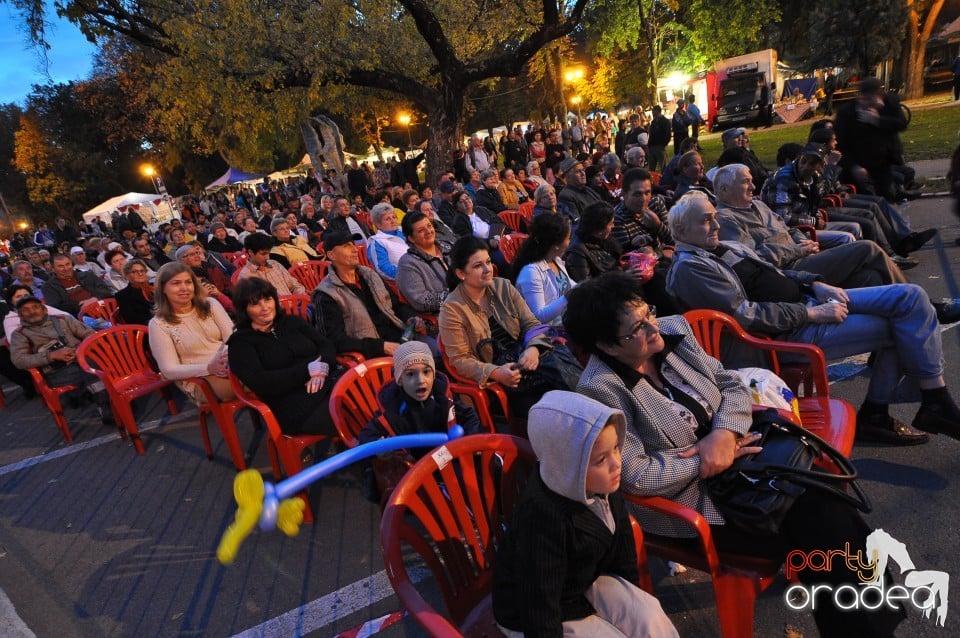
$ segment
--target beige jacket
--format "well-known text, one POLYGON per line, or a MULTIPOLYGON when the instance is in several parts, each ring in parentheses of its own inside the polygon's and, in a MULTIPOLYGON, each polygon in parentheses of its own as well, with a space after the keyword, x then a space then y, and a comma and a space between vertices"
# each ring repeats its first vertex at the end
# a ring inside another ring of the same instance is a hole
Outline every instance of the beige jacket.
MULTIPOLYGON (((482 386, 487 385, 489 376, 499 366, 483 362, 477 357, 478 346, 481 341, 492 337, 488 320, 480 305, 472 302, 459 286, 449 294, 441 306, 439 316, 440 337, 450 364, 458 374, 475 380, 482 386)), ((539 335, 527 343, 526 336, 528 331, 541 325, 527 305, 518 290, 507 279, 495 278, 486 293, 491 303, 493 317, 510 335, 528 345, 534 345, 542 349, 549 349, 553 346, 545 335, 539 335)))

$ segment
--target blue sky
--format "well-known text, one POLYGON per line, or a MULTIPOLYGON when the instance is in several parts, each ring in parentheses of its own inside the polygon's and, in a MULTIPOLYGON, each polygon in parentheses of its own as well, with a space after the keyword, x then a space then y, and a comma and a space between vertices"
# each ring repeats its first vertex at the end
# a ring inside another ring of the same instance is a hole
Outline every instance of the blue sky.
MULTIPOLYGON (((8 3, 0 5, 0 74, 0 104, 13 102, 23 105, 34 84, 44 84, 48 82, 37 54, 20 27, 23 21, 8 3)), ((52 12, 47 36, 52 48, 48 52, 49 65, 47 70, 51 79, 56 83, 84 79, 90 72, 96 47, 88 42, 75 26, 56 17, 50 2, 47 9, 52 12)))

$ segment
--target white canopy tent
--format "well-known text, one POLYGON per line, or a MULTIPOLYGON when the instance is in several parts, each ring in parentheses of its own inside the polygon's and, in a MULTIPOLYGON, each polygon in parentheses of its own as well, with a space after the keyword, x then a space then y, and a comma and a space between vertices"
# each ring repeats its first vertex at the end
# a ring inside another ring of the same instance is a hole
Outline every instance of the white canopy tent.
POLYGON ((120 196, 114 197, 85 212, 82 217, 84 222, 90 224, 98 218, 112 226, 112 214, 116 211, 121 211, 133 206, 146 224, 153 229, 163 223, 180 217, 179 212, 164 198, 159 195, 130 192, 120 196))

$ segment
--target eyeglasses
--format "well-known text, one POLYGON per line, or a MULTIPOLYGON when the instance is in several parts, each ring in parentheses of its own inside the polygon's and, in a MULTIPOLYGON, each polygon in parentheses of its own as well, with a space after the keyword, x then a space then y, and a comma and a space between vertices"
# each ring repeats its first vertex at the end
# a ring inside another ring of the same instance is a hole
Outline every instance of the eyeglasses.
POLYGON ((645 333, 658 331, 658 326, 656 322, 656 306, 649 304, 647 318, 639 321, 631 332, 626 335, 621 335, 616 338, 626 341, 631 341, 638 338, 642 332, 645 333))
POLYGON ((129 274, 146 274, 147 270, 146 269, 138 268, 134 268, 129 270, 129 274))

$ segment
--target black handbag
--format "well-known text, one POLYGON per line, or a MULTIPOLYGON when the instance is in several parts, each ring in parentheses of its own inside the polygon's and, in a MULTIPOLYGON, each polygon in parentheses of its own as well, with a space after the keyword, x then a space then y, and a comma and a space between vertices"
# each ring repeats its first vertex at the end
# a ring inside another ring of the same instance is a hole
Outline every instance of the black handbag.
POLYGON ((709 497, 728 523, 750 533, 774 535, 779 533, 783 521, 796 499, 808 489, 816 489, 826 498, 838 498, 867 514, 873 509, 870 501, 857 483, 857 471, 845 456, 817 436, 779 415, 775 409, 755 413, 752 430, 762 433, 761 439, 752 445, 763 447, 761 452, 737 458, 732 466, 723 472, 704 481, 704 486, 709 497), (835 473, 813 468, 814 462, 823 458, 831 460, 840 473, 835 473), (854 494, 849 493, 842 488, 848 484, 854 494))

